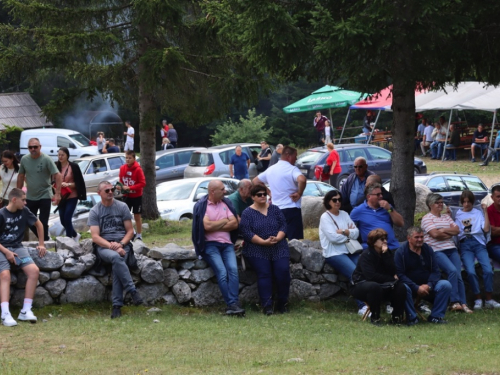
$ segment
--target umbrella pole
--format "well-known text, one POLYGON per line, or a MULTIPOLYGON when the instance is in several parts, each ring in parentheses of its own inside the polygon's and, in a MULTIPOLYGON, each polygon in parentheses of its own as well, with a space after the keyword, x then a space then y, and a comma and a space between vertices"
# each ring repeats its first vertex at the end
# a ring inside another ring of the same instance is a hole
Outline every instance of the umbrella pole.
POLYGON ((372 138, 373 138, 373 134, 375 131, 379 117, 380 116, 381 110, 379 110, 375 121, 375 124, 371 132, 370 131, 370 135, 367 140, 366 144, 368 144, 370 143, 372 138))
POLYGON ((492 125, 491 129, 491 133, 489 143, 489 147, 491 148, 493 137, 495 125, 496 119, 496 111, 495 109, 494 113, 492 125))
POLYGON ((339 145, 342 139, 345 128, 350 114, 350 109, 349 107, 348 111, 344 124, 343 128, 342 129, 340 137, 338 141, 338 143, 339 145))
POLYGON ((450 111, 450 113, 448 126, 447 128, 445 141, 443 149, 442 161, 444 161, 445 156, 446 152, 445 153, 449 134, 449 130, 451 123, 451 121, 453 110, 452 108, 450 111))
MULTIPOLYGON (((333 128, 332 115, 331 108, 329 108, 329 116, 330 128, 331 140, 333 144, 334 142, 334 135, 333 128)), ((326 146, 326 143, 323 144, 326 146)))

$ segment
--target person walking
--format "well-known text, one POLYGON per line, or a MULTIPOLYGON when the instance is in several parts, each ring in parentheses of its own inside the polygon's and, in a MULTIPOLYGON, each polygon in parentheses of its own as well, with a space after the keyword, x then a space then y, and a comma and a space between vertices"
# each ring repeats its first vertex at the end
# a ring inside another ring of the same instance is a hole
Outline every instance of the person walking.
POLYGON ((250 165, 250 159, 248 155, 242 151, 242 148, 239 144, 235 149, 235 153, 231 157, 229 167, 230 177, 235 178, 240 180, 249 178, 249 172, 248 172, 250 165))
POLYGON ((123 133, 126 137, 126 143, 125 141, 124 151, 133 151, 134 149, 134 143, 135 133, 134 129, 131 125, 131 122, 127 120, 125 123, 126 127, 127 127, 127 131, 123 133))
POLYGON ((19 164, 17 159, 13 152, 9 150, 2 151, 1 160, 2 165, 0 168, 0 179, 2 182, 2 189, 0 195, 0 208, 4 207, 8 205, 8 196, 10 192, 17 186, 17 181, 19 173, 19 164))

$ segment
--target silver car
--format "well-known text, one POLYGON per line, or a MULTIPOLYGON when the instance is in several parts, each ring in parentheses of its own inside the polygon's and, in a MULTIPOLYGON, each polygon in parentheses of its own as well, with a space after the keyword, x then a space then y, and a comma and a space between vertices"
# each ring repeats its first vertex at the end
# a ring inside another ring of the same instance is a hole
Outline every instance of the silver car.
POLYGON ((119 170, 121 166, 125 164, 125 153, 113 153, 109 154, 104 154, 96 156, 92 156, 82 157, 73 161, 78 164, 82 172, 87 191, 96 192, 99 182, 106 180, 113 184, 119 180, 119 170))
POLYGON ((177 148, 164 150, 156 152, 156 159, 155 163, 156 167, 156 184, 170 180, 181 179, 184 177, 184 169, 188 166, 192 153, 199 150, 206 150, 206 147, 188 147, 184 148, 177 148))
MULTIPOLYGON (((256 168, 256 156, 261 152, 261 148, 260 144, 252 143, 242 143, 240 144, 234 144, 222 145, 208 148, 208 149, 193 152, 188 166, 184 172, 184 178, 201 177, 230 177, 229 170, 229 166, 232 155, 234 155, 236 146, 240 145, 242 148, 242 152, 246 153, 250 158, 249 178, 251 179, 257 176, 258 172, 256 168)), ((271 151, 274 151, 274 147, 270 146, 271 151)))

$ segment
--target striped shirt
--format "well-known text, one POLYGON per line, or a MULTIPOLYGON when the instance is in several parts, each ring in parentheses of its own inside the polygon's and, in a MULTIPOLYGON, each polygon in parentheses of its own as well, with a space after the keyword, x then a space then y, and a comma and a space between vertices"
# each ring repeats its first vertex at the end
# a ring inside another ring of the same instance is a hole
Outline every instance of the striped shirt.
POLYGON ((443 214, 439 217, 431 213, 427 213, 422 219, 421 226, 425 233, 424 240, 425 243, 432 247, 433 251, 441 251, 447 249, 456 248, 455 244, 451 238, 447 240, 439 240, 432 238, 429 234, 430 231, 434 229, 455 227, 457 226, 453 221, 449 215, 443 214))

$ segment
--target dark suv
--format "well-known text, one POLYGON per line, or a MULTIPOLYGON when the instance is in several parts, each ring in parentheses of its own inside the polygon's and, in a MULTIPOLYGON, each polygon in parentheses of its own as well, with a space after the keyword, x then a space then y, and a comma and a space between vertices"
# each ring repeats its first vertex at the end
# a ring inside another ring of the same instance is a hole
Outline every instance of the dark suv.
MULTIPOLYGON (((354 172, 354 160, 358 157, 364 157, 368 165, 368 169, 381 177, 383 181, 390 179, 391 175, 392 153, 385 149, 377 146, 364 144, 341 144, 335 145, 335 149, 339 154, 341 163, 342 171, 337 181, 337 187, 339 190, 349 175, 354 172)), ((312 148, 301 154, 297 158, 296 165, 307 178, 311 179, 324 181, 328 180, 328 176, 323 174, 323 167, 328 156, 328 152, 327 147, 320 147, 312 148)), ((414 174, 423 174, 427 173, 427 168, 424 162, 418 158, 414 158, 414 174)))

